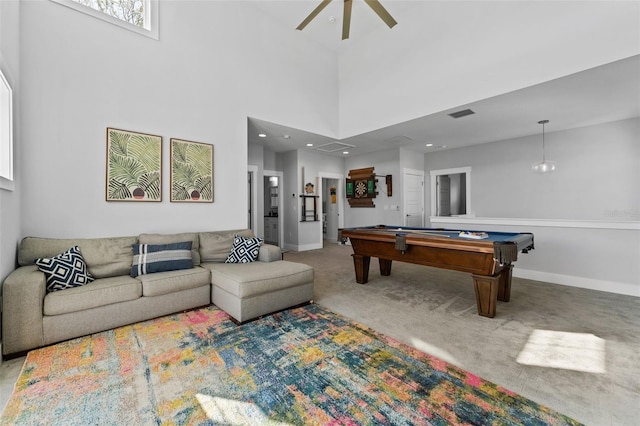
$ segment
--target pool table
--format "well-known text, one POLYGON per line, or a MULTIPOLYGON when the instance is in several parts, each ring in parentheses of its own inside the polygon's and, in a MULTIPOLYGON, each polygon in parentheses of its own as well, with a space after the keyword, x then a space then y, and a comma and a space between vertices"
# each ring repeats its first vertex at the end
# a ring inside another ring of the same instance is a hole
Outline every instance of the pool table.
POLYGON ((472 273, 479 315, 491 318, 495 317, 497 300, 508 302, 510 298, 512 268, 519 252, 525 253, 534 248, 534 237, 532 233, 516 233, 469 231, 376 225, 368 227, 346 228, 339 230, 339 241, 350 240, 353 250, 353 258, 357 283, 367 284, 370 261, 370 257, 378 257, 381 275, 389 277, 393 260, 472 273))

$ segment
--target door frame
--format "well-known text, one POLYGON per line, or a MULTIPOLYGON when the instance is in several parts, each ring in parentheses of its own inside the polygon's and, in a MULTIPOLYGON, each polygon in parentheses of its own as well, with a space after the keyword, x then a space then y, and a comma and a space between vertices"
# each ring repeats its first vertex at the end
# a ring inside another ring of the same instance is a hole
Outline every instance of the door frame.
POLYGON ((257 183, 259 170, 257 166, 251 165, 247 165, 247 172, 252 174, 251 183, 251 194, 248 194, 247 200, 251 196, 251 206, 247 206, 248 210, 250 207, 252 230, 257 237, 258 235, 258 222, 257 218, 258 196, 257 198, 258 187, 257 183))
POLYGON ((471 166, 463 167, 446 169, 432 170, 430 172, 430 177, 431 183, 430 187, 431 197, 431 217, 438 217, 436 202, 437 203, 436 193, 437 189, 436 184, 436 179, 439 175, 462 174, 466 174, 466 191, 465 195, 466 203, 466 210, 467 214, 461 216, 473 216, 471 206, 471 166))
MULTIPOLYGON (((322 182, 323 178, 332 179, 336 179, 340 182, 344 182, 345 177, 344 174, 340 174, 327 172, 319 172, 318 177, 318 188, 317 192, 319 196, 318 200, 321 206, 322 206, 324 190, 323 192, 322 182)), ((344 228, 344 202, 345 198, 343 185, 339 184, 338 183, 336 197, 338 205, 338 229, 344 228)), ((322 222, 319 228, 319 241, 322 248, 323 242, 322 222)))
POLYGON ((424 183, 425 179, 425 172, 421 170, 405 168, 403 168, 402 179, 402 213, 401 211, 402 216, 403 226, 406 226, 407 222, 406 215, 407 208, 406 204, 407 196, 407 188, 405 176, 408 174, 421 176, 422 181, 422 185, 421 208, 422 213, 421 216, 421 227, 424 227, 425 223, 425 187, 424 183))
POLYGON ((269 177, 274 176, 278 177, 278 243, 280 247, 283 247, 284 223, 283 204, 283 191, 282 191, 284 179, 284 174, 282 171, 268 170, 263 170, 263 177, 269 177))

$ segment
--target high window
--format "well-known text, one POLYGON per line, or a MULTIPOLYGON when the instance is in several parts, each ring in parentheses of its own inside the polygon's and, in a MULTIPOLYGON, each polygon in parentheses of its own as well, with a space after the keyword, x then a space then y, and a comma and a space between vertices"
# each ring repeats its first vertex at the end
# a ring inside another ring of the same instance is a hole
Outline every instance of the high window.
POLYGON ((157 18, 158 0, 51 0, 53 1, 84 13, 130 30, 136 32, 158 39, 157 18))
POLYGON ((5 189, 14 190, 13 154, 13 99, 11 86, 0 69, 0 188, 5 189))

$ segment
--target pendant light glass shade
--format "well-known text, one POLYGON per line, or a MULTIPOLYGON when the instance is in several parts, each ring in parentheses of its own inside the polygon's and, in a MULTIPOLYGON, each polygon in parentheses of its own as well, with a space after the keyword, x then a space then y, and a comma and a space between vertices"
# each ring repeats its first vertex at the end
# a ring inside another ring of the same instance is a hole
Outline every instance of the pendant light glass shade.
POLYGON ((555 162, 551 161, 546 161, 545 156, 545 126, 550 120, 542 120, 537 123, 542 124, 543 128, 542 133, 542 161, 537 163, 533 164, 532 169, 535 173, 546 174, 554 172, 556 168, 555 162))

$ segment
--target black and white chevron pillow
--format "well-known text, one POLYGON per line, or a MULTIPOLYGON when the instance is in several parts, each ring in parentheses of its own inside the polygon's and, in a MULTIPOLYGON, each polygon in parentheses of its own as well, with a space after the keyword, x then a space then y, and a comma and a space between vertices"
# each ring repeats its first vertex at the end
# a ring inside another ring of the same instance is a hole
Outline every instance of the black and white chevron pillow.
POLYGON ((256 261, 258 257, 260 247, 263 241, 263 238, 253 238, 243 237, 236 234, 234 237, 233 245, 231 251, 226 259, 225 263, 248 263, 256 261))
POLYGON ((39 258, 34 261, 40 271, 44 272, 46 279, 46 287, 47 293, 85 285, 94 281, 94 277, 89 273, 85 262, 81 254, 78 246, 74 246, 65 252, 51 258, 39 258))

